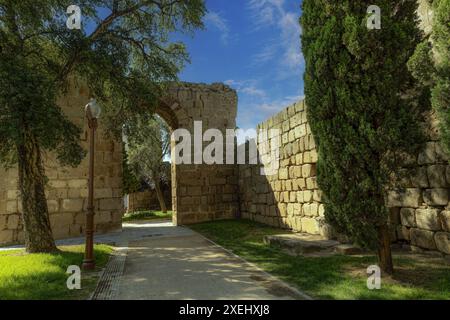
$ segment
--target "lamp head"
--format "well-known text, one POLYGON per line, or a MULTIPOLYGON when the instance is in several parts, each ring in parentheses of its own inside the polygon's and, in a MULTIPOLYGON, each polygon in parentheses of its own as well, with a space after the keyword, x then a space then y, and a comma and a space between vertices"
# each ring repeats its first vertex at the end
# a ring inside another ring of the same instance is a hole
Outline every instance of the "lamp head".
POLYGON ((89 102, 85 107, 85 112, 88 119, 97 119, 100 117, 101 113, 101 108, 94 98, 91 98, 89 102))

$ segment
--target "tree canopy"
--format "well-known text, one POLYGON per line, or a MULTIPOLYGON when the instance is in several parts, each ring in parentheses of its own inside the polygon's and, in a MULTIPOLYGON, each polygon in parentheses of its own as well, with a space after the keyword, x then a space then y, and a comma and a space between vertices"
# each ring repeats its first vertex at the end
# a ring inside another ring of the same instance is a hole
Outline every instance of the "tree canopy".
POLYGON ((27 250, 33 252, 55 250, 50 228, 44 190, 45 176, 41 154, 46 151, 55 151, 61 163, 76 166, 85 155, 78 142, 80 130, 67 119, 56 102, 57 98, 65 93, 71 80, 86 81, 93 95, 104 106, 102 123, 108 127, 108 132, 119 138, 124 127, 132 127, 138 117, 150 118, 167 82, 176 80, 178 72, 189 59, 183 44, 172 41, 171 36, 173 32, 190 32, 203 26, 202 21, 205 11, 204 0, 81 0, 76 3, 81 8, 83 29, 71 31, 66 25, 68 7, 74 3, 70 0, 0 0, 0 164, 9 167, 18 163, 19 171, 19 186, 21 193, 27 250))

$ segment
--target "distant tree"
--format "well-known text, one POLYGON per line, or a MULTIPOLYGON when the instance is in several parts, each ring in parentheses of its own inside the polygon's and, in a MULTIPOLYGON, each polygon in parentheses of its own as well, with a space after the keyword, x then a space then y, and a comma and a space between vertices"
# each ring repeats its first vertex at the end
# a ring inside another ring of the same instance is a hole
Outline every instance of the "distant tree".
POLYGON ((385 195, 391 173, 396 172, 401 165, 401 155, 415 153, 423 136, 418 126, 419 110, 415 107, 416 97, 414 89, 415 85, 407 68, 407 62, 421 38, 416 16, 417 0, 382 0, 375 2, 381 9, 381 30, 369 30, 367 26, 367 9, 374 1, 354 1, 304 0, 301 22, 303 30, 302 38, 303 52, 306 60, 305 91, 309 122, 318 145, 319 156, 318 167, 318 183, 323 192, 326 218, 338 231, 347 235, 358 244, 377 251, 381 268, 388 273, 393 272, 388 225, 388 211, 385 205, 385 195))
POLYGON ((123 179, 123 186, 122 191, 124 195, 127 195, 133 193, 139 192, 142 187, 142 185, 140 181, 136 176, 133 171, 128 162, 128 156, 127 152, 123 152, 123 163, 122 167, 123 175, 122 181, 123 179))
POLYGON ((166 82, 176 80, 177 74, 187 60, 187 54, 183 44, 170 41, 170 34, 175 31, 188 32, 203 26, 201 20, 205 12, 204 0, 81 0, 77 2, 82 11, 83 27, 92 26, 81 30, 69 30, 66 26, 68 6, 73 4, 73 0, 0 0, 0 163, 8 168, 18 163, 19 179, 27 252, 47 252, 56 250, 50 226, 45 193, 46 177, 41 155, 46 151, 54 151, 62 165, 76 166, 84 156, 84 152, 78 143, 80 129, 70 123, 56 103, 57 98, 64 94, 70 78, 79 78, 87 82, 93 95, 102 103, 104 110, 103 122, 112 134, 120 137, 123 126, 133 126, 134 119, 143 114, 151 115, 164 89, 166 82))
POLYGON ((127 150, 129 167, 132 169, 135 176, 146 181, 149 186, 154 187, 162 212, 167 212, 167 207, 161 185, 162 182, 167 182, 171 179, 167 174, 165 159, 170 156, 170 130, 162 119, 157 116, 149 120, 139 120, 132 129, 126 132, 127 140, 127 150))
POLYGON ((423 86, 431 91, 431 105, 436 112, 440 123, 440 129, 442 141, 449 153, 450 151, 450 0, 432 0, 432 4, 433 18, 431 34, 424 39, 418 46, 408 65, 415 78, 419 80, 423 86))

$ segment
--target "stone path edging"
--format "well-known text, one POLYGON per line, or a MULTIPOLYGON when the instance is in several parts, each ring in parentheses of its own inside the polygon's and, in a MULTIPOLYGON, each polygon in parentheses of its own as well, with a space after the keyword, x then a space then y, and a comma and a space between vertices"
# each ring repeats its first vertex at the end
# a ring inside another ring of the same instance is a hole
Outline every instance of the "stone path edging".
POLYGON ((230 250, 223 247, 212 240, 199 233, 194 230, 190 229, 191 230, 198 235, 210 243, 214 246, 219 248, 224 251, 228 254, 250 266, 258 272, 262 274, 269 280, 280 283, 285 287, 290 290, 295 294, 305 300, 315 300, 310 296, 289 284, 277 277, 265 271, 256 265, 239 256, 230 250))

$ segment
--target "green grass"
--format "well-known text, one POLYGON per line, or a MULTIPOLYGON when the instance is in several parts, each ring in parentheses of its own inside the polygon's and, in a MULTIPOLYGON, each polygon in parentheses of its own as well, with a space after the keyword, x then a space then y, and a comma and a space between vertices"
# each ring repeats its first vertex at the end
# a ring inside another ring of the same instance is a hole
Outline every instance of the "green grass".
POLYGON ((368 290, 366 269, 370 265, 377 264, 376 257, 371 255, 357 256, 347 256, 339 255, 324 257, 297 257, 291 256, 276 248, 263 244, 263 236, 287 232, 244 220, 238 221, 225 221, 201 224, 192 226, 193 229, 249 261, 254 263, 266 271, 296 286, 301 290, 315 298, 322 299, 450 299, 450 266, 442 259, 438 257, 425 256, 400 253, 394 255, 396 271, 393 277, 382 277, 382 290, 368 290))
MULTIPOLYGON (((98 277, 98 272, 82 272, 82 290, 71 290, 67 289, 66 281, 69 275, 65 272, 70 265, 81 265, 83 258, 84 246, 68 246, 66 247, 60 247, 61 252, 52 254, 27 254, 22 250, 6 251, 0 252, 0 300, 54 300, 87 299, 95 287, 98 277)), ((113 249, 105 245, 95 245, 95 252, 96 263, 98 271, 105 266, 113 249)))
POLYGON ((138 211, 140 212, 136 212, 127 214, 123 217, 123 221, 126 222, 141 220, 148 220, 167 219, 171 219, 173 214, 172 210, 167 212, 168 213, 164 213, 160 211, 138 211))

